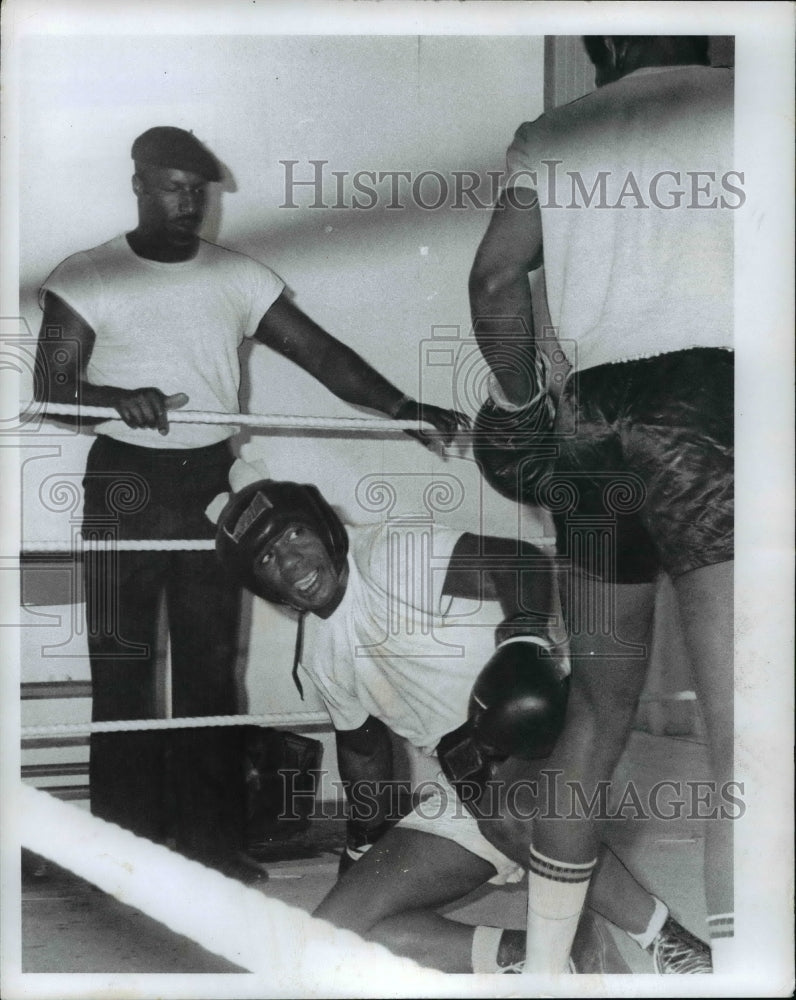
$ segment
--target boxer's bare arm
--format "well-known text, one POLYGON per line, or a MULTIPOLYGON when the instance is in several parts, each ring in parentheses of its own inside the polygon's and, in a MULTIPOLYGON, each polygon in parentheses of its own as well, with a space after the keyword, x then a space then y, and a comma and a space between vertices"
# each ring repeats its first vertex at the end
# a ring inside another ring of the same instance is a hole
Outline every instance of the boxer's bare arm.
POLYGON ((561 618, 555 562, 545 551, 525 541, 501 537, 476 535, 465 531, 458 540, 451 555, 442 592, 448 596, 479 600, 492 600, 500 602, 506 626, 500 640, 510 637, 512 627, 522 634, 532 632, 544 636, 557 645, 565 641, 566 636, 561 618))
MULTIPOLYGON (((300 366, 339 398, 350 404, 369 408, 395 419, 422 420, 435 427, 444 444, 449 444, 460 427, 467 425, 467 419, 462 414, 426 403, 421 405, 404 394, 352 349, 329 333, 297 307, 283 292, 263 316, 254 337, 300 366)), ((428 448, 434 441, 429 433, 421 430, 408 432, 428 448)))
POLYGON ((535 195, 528 190, 511 189, 501 195, 475 257, 469 280, 471 316, 475 335, 481 351, 511 404, 522 405, 534 396, 538 388, 534 381, 534 330, 528 273, 543 264, 543 251, 541 215, 535 195))

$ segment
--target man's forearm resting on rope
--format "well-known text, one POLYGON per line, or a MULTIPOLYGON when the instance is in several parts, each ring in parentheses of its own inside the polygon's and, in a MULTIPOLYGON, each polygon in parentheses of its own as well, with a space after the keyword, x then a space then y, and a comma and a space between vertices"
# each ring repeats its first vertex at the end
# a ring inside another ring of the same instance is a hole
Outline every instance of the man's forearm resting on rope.
MULTIPOLYGON (((314 377, 335 395, 351 405, 369 408, 395 419, 424 420, 432 424, 443 437, 444 443, 450 443, 458 426, 467 424, 462 415, 428 404, 422 406, 399 390, 352 349, 328 333, 299 309, 283 293, 262 318, 254 337, 294 362, 314 377)), ((412 434, 426 446, 431 442, 427 432, 420 431, 412 434)))
MULTIPOLYGON (((396 420, 414 420, 430 423, 448 445, 458 428, 467 424, 465 416, 428 404, 422 405, 401 392, 353 350, 329 334, 281 294, 259 323, 254 337, 300 366, 338 397, 351 405, 367 407, 396 420)), ((168 411, 186 405, 189 397, 183 393, 166 394, 154 386, 130 389, 109 385, 95 385, 86 378, 86 370, 96 339, 93 329, 57 295, 47 291, 42 330, 60 330, 60 337, 39 339, 35 394, 37 399, 51 402, 114 407, 129 426, 154 428, 164 435, 168 433, 168 411), (67 356, 55 365, 54 356, 56 351, 67 356)), ((420 429, 409 433, 427 447, 432 443, 431 431, 420 429)), ((87 424, 99 421, 82 418, 87 424)))

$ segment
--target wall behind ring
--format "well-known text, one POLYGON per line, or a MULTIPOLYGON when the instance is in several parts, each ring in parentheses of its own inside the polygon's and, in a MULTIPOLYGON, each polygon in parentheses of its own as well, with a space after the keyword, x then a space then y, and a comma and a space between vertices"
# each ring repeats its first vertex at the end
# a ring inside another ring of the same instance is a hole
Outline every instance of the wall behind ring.
MULTIPOLYGON (((129 148, 134 136, 154 124, 172 124, 191 129, 218 155, 230 174, 211 202, 204 236, 266 262, 285 280, 298 305, 412 396, 473 412, 483 395, 483 370, 469 332, 467 275, 494 197, 487 172, 503 170, 505 150, 517 125, 542 113, 543 38, 523 36, 229 36, 110 37, 62 35, 23 38, 20 62, 20 315, 34 342, 40 319, 35 292, 46 275, 63 257, 135 227, 129 148), (294 160, 294 180, 323 179, 322 208, 311 208, 316 191, 306 184, 287 191, 285 160, 294 160), (368 208, 353 207, 355 174, 361 185, 377 188, 376 204, 368 208), (458 194, 465 171, 475 172, 480 209, 458 194), (411 179, 377 182, 361 172, 409 171, 411 179), (414 189, 423 171, 436 171, 414 189)), ((415 513, 466 529, 538 537, 548 534, 548 524, 498 497, 483 483, 470 457, 439 459, 409 439, 258 434, 250 439, 275 476, 316 482, 349 519, 366 521, 415 513), (375 502, 376 495, 393 497, 391 508, 375 502)), ((91 437, 44 426, 23 442, 23 537, 32 540, 68 538, 80 519, 79 482, 91 437), (69 482, 71 500, 53 503, 53 483, 69 482)), ((302 704, 289 679, 295 625, 277 612, 255 601, 243 642, 241 669, 249 712, 317 708, 313 694, 302 704)), ((259 345, 245 352, 244 407, 253 412, 346 416, 353 412, 301 371, 259 345)), ((43 609, 25 632, 25 680, 88 677, 79 614, 65 607, 43 609), (43 637, 69 654, 42 653, 43 637)), ((59 702, 44 721, 68 721, 59 702)))

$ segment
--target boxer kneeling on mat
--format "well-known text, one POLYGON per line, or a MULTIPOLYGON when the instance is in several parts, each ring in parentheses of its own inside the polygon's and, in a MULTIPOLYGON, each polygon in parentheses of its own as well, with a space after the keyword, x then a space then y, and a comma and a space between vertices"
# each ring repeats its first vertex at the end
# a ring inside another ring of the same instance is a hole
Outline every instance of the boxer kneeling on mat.
MULTIPOLYGON (((526 930, 466 925, 436 912, 487 882, 502 884, 521 880, 524 870, 485 840, 474 814, 485 805, 481 791, 510 771, 515 755, 543 759, 551 750, 563 723, 569 681, 566 648, 554 615, 556 582, 551 561, 543 550, 512 539, 481 536, 433 525, 434 564, 447 566, 443 574, 409 560, 412 525, 381 524, 346 527, 314 486, 260 479, 230 498, 218 521, 217 550, 224 567, 257 596, 298 611, 300 633, 294 675, 300 670, 312 679, 335 725, 339 768, 349 804, 348 838, 336 883, 315 914, 431 967, 450 972, 521 972, 526 930), (430 793, 402 817, 391 801, 393 733, 438 759, 442 770, 430 793)), ((665 907, 638 884, 613 854, 607 851, 591 896, 594 908, 616 924, 648 926, 650 914, 669 916, 665 907)), ((591 910, 586 912, 573 954, 579 971, 629 971, 591 910)))

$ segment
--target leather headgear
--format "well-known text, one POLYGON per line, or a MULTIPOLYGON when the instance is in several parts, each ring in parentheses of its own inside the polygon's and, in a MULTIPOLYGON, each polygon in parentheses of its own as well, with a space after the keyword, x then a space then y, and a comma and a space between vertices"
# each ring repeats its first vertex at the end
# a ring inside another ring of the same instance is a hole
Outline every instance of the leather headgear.
POLYGON ((249 485, 232 496, 219 517, 216 538, 216 552, 224 565, 242 585, 257 595, 273 603, 286 604, 282 596, 272 591, 256 573, 255 569, 267 544, 292 524, 300 524, 312 530, 320 539, 338 573, 345 567, 348 550, 348 535, 340 519, 314 485, 264 479, 249 485))

